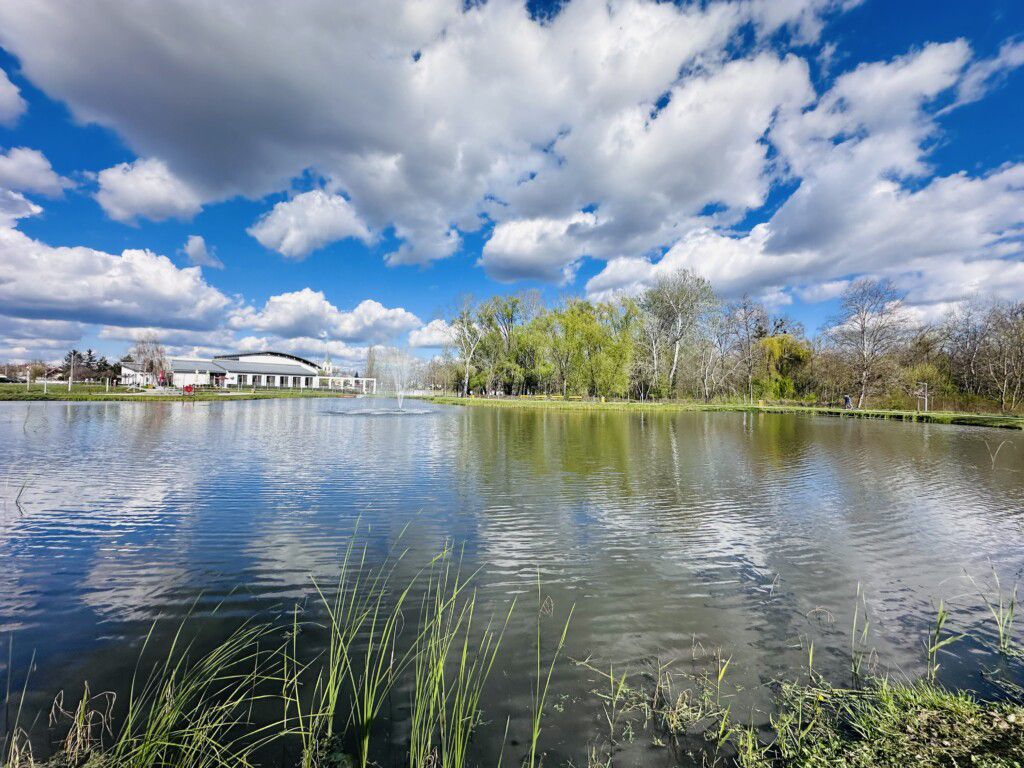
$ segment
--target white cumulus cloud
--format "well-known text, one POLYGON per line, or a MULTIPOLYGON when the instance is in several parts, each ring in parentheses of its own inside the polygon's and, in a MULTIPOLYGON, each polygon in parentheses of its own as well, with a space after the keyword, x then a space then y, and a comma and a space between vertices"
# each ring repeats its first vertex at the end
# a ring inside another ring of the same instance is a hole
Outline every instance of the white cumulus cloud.
POLYGON ((305 258, 308 254, 333 242, 351 237, 368 243, 373 239, 370 231, 343 196, 319 190, 313 190, 298 195, 290 200, 278 203, 246 231, 262 244, 290 258, 299 259, 305 258))
POLYGON ((444 319, 439 318, 431 321, 422 327, 410 331, 408 341, 410 346, 416 348, 442 348, 451 344, 452 338, 452 330, 444 319))
POLYGON ((368 347, 349 344, 339 340, 328 340, 319 338, 301 337, 285 338, 274 336, 246 336, 237 340, 233 348, 241 352, 256 352, 269 350, 294 354, 316 362, 329 357, 336 368, 347 369, 351 371, 361 370, 366 363, 368 347))
POLYGON ((216 255, 216 250, 206 244, 205 240, 202 236, 196 235, 190 235, 182 249, 190 264, 196 266, 203 266, 211 268, 220 269, 224 269, 224 264, 216 255))
MULTIPOLYGON (((205 203, 240 195, 255 201, 318 179, 324 187, 276 204, 248 230, 260 243, 294 259, 346 237, 369 243, 393 233, 398 245, 384 256, 389 265, 424 264, 456 254, 464 243, 486 240, 479 263, 492 279, 571 282, 585 257, 605 262, 586 287, 595 297, 635 291, 675 263, 707 273, 722 289, 783 297, 827 295, 830 285, 864 274, 887 274, 925 303, 957 290, 944 274, 997 291, 1013 280, 1022 257, 1019 157, 1001 166, 937 169, 932 150, 944 141, 944 115, 988 94, 1024 62, 1024 43, 1011 38, 991 57, 976 56, 967 40, 927 43, 891 60, 850 63, 841 37, 828 41, 828 20, 856 5, 858 0, 740 0, 678 4, 639 0, 572 0, 541 21, 519 0, 365 0, 225 5, 188 0, 140 0, 126 16, 115 0, 8 0, 0 5, 0 44, 18 58, 24 77, 69 108, 77 120, 111 128, 140 159, 100 172, 97 197, 113 219, 189 218, 205 203), (814 57, 830 62, 826 73, 808 64, 814 57)), ((334 333, 330 311, 313 306, 291 332, 334 333)), ((271 325, 267 310, 247 310, 271 325)), ((4 204, 23 213, 26 200, 4 204)))
POLYGON ((49 161, 40 151, 24 147, 10 148, 6 153, 0 153, 0 186, 18 192, 35 193, 54 197, 62 194, 63 189, 72 185, 69 180, 58 175, 53 169, 49 161))
POLYGON ((130 163, 122 163, 101 171, 98 175, 99 190, 95 194, 96 199, 110 218, 126 223, 133 223, 139 218, 161 221, 172 218, 188 220, 200 211, 202 203, 200 196, 189 184, 174 174, 164 161, 154 158, 143 158, 130 163))
POLYGON ((283 338, 307 337, 337 340, 371 342, 383 341, 422 325, 418 317, 402 308, 388 308, 374 300, 364 300, 351 310, 340 310, 327 299, 323 292, 305 288, 298 291, 271 296, 259 310, 248 307, 235 313, 231 321, 232 327, 272 333, 283 338))
POLYGON ((27 110, 27 104, 21 96, 18 87, 13 84, 4 70, 0 68, 0 125, 13 126, 21 115, 27 110))
POLYGON ((18 219, 34 216, 42 212, 42 208, 29 200, 20 193, 0 188, 0 227, 6 227, 13 226, 18 219))
POLYGON ((503 281, 534 279, 567 283, 574 276, 576 263, 585 252, 582 233, 593 228, 598 218, 592 213, 581 212, 562 219, 540 218, 506 221, 497 225, 483 249, 480 263, 492 278, 503 281))
POLYGON ((0 226, 0 306, 5 314, 23 318, 177 328, 210 329, 218 325, 232 304, 230 299, 205 282, 198 268, 179 269, 167 257, 143 250, 127 250, 117 255, 85 247, 54 247, 34 239, 15 229, 0 226))

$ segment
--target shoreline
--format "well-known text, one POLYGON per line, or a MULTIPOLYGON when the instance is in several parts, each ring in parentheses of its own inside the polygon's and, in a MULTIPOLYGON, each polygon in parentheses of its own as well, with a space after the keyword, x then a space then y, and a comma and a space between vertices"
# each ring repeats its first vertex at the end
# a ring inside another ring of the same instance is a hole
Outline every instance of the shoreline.
POLYGON ((255 391, 225 391, 221 390, 203 391, 189 395, 179 393, 110 391, 112 392, 82 390, 69 392, 56 387, 45 393, 39 389, 26 391, 23 387, 18 391, 0 389, 0 402, 184 402, 250 401, 256 400, 312 398, 355 398, 356 394, 333 391, 291 390, 281 392, 261 390, 255 391))
MULTIPOLYGON (((408 396, 416 399, 440 405, 564 411, 607 411, 661 413, 716 412, 786 414, 884 420, 1019 430, 1024 430, 1024 416, 942 411, 924 412, 878 409, 849 410, 838 407, 790 405, 762 405, 738 403, 705 403, 698 401, 613 401, 546 399, 541 397, 469 398, 445 396, 408 396)), ((190 395, 164 393, 85 391, 27 391, 18 387, 0 388, 0 402, 169 402, 173 403, 242 401, 309 398, 356 398, 352 393, 307 391, 203 391, 190 395)))
POLYGON ((817 415, 844 418, 859 418, 1009 429, 1024 430, 1024 417, 956 412, 922 412, 875 409, 849 410, 840 408, 792 405, 760 405, 737 403, 711 403, 676 401, 651 402, 625 401, 602 402, 581 400, 551 400, 538 398, 516 397, 506 399, 444 396, 423 398, 435 404, 486 407, 560 410, 565 411, 625 411, 667 413, 698 412, 732 412, 817 415))

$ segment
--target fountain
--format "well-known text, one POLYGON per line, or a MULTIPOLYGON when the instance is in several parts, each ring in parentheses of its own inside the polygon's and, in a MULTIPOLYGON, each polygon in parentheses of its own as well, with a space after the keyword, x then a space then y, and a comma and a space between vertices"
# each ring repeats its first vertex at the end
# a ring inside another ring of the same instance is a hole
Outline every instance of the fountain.
POLYGON ((404 410, 403 400, 405 392, 410 389, 415 377, 418 367, 418 360, 406 351, 399 348, 384 348, 379 354, 377 362, 383 378, 385 387, 394 392, 400 411, 404 410))

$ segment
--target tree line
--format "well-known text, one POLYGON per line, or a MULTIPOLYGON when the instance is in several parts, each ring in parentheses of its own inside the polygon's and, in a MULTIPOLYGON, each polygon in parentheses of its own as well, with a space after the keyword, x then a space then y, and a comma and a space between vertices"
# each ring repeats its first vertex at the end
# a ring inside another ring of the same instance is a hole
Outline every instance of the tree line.
POLYGON ((773 314, 764 304, 748 296, 729 301, 717 294, 706 279, 686 269, 664 276, 639 296, 606 303, 570 297, 556 306, 545 306, 536 290, 476 301, 466 296, 445 318, 451 342, 425 369, 426 385, 464 395, 532 395, 648 399, 683 398, 704 400, 793 401, 820 404, 842 404, 848 396, 855 407, 912 408, 922 403, 926 391, 932 407, 1016 411, 1024 399, 1024 303, 970 301, 936 322, 919 322, 905 304, 903 295, 889 282, 862 278, 849 284, 840 298, 838 312, 813 336, 785 314, 773 314))

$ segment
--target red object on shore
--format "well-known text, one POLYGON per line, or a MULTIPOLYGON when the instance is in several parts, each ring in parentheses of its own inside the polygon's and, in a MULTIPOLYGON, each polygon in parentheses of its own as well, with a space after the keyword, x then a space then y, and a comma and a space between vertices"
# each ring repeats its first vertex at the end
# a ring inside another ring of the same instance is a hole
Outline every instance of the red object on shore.
POLYGON ((187 385, 183 387, 183 389, 184 394, 192 395, 194 391, 194 386, 192 385, 187 385))

